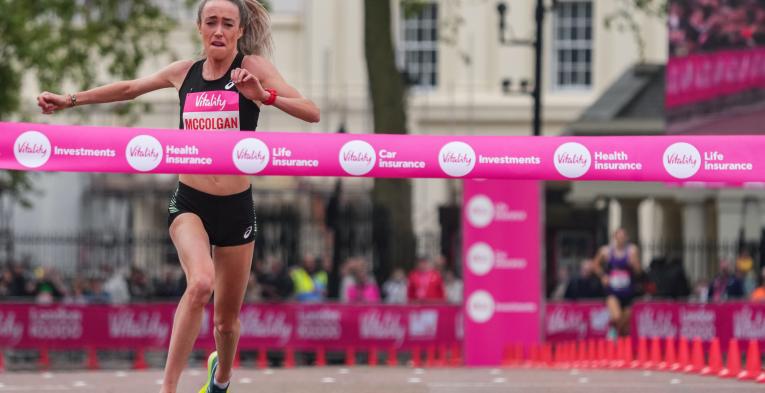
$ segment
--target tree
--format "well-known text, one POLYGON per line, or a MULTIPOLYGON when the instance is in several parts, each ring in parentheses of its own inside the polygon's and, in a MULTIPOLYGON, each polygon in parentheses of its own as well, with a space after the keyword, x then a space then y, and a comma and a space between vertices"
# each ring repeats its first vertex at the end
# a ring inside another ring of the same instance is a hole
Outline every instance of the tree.
MULTIPOLYGON (((365 0, 364 15, 365 37, 365 53, 374 121, 374 133, 407 134, 406 93, 403 78, 396 66, 391 31, 391 3, 387 0, 365 0)), ((415 242, 412 225, 412 191, 411 182, 407 179, 375 179, 372 199, 374 208, 373 233, 380 275, 386 276, 392 266, 414 262, 415 252, 415 242)))
POLYGON ((636 18, 637 14, 641 13, 650 17, 666 19, 668 4, 670 0, 619 0, 619 6, 618 10, 606 16, 604 22, 606 29, 610 29, 614 27, 620 31, 629 30, 632 34, 639 51, 639 60, 645 61, 645 50, 646 44, 641 32, 641 27, 636 18))
MULTIPOLYGON (((134 78, 139 67, 148 54, 161 53, 167 49, 164 37, 176 24, 152 0, 0 0, 0 87, 0 119, 6 119, 20 109, 22 78, 31 75, 38 81, 42 90, 59 91, 65 82, 73 84, 83 91, 98 82, 97 74, 100 70, 93 64, 104 64, 111 77, 123 79, 134 78)), ((8 195, 24 204, 29 203, 22 197, 33 188, 26 172, 5 172, 0 174, 0 196, 8 195)), ((114 109, 123 114, 129 111, 129 106, 119 106, 114 109)), ((24 97, 24 101, 33 101, 33 97, 24 97)))

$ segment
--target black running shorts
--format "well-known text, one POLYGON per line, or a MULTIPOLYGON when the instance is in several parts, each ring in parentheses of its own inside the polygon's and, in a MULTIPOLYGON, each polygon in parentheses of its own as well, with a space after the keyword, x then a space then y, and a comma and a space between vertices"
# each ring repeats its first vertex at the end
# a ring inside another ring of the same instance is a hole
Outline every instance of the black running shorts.
POLYGON ((257 227, 251 188, 241 193, 224 196, 211 195, 195 189, 179 182, 177 189, 170 198, 168 209, 169 214, 168 221, 168 227, 180 215, 186 213, 193 213, 200 218, 208 235, 211 245, 218 246, 235 246, 253 242, 255 238, 257 227))

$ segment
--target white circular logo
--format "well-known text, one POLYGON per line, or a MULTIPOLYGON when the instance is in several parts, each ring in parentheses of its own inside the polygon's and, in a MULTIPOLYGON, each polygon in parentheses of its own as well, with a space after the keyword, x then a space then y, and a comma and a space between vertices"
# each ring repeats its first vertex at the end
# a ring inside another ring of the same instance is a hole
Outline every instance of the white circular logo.
POLYGON ((494 206, 490 198, 485 195, 475 195, 468 201, 467 208, 467 218, 471 225, 476 228, 484 228, 490 224, 494 217, 494 206))
POLYGON ((562 144, 557 148, 554 154, 554 164, 558 172, 565 177, 570 178, 579 178, 588 172, 592 162, 589 150, 583 144, 572 142, 562 144))
POLYGON ((682 142, 673 144, 666 149, 663 155, 663 164, 666 171, 672 176, 678 179, 686 179, 691 177, 697 173, 701 165, 701 156, 698 150, 691 144, 682 142))
POLYGON ((341 166, 349 175, 360 176, 367 174, 374 168, 376 160, 376 154, 374 148, 367 142, 360 140, 353 140, 344 144, 339 153, 339 159, 341 166))
POLYGON ((487 243, 481 242, 477 242, 468 250, 467 259, 467 263, 470 271, 477 276, 483 276, 490 272, 494 264, 494 250, 487 243))
POLYGON ((129 165, 137 171, 146 172, 153 170, 161 163, 163 155, 163 148, 160 142, 154 137, 147 135, 139 135, 130 140, 126 149, 126 157, 129 165))
POLYGON ((442 147, 439 153, 439 164, 442 170, 448 175, 454 177, 462 177, 468 174, 474 169, 476 161, 476 156, 475 152, 471 146, 463 142, 450 142, 442 147))
POLYGON ((234 147, 232 153, 232 157, 234 164, 239 171, 248 174, 256 174, 265 169, 268 164, 270 159, 270 155, 268 147, 265 143, 258 139, 254 138, 246 138, 239 141, 234 147))
POLYGON ((18 136, 14 144, 14 155, 19 164, 29 168, 36 168, 40 167, 46 163, 50 157, 52 148, 49 139, 42 133, 38 131, 27 131, 18 136))
POLYGON ((491 319, 495 310, 495 303, 493 297, 487 291, 479 290, 470 295, 466 304, 468 316, 476 323, 484 323, 491 319))

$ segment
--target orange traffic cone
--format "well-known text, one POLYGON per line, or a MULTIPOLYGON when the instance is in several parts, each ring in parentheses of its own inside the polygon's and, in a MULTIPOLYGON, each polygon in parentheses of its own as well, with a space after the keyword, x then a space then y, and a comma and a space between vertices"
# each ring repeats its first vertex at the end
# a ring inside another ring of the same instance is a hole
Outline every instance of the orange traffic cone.
POLYGON ((461 347, 459 343, 454 343, 452 346, 452 355, 451 359, 450 366, 454 367, 458 367, 462 365, 463 361, 462 358, 461 347))
POLYGON ((442 367, 446 366, 447 364, 447 347, 444 343, 438 347, 437 356, 437 366, 442 367))
POLYGON ((502 365, 504 367, 510 367, 514 365, 515 365, 515 354, 516 354, 514 346, 506 346, 503 354, 502 365))
POLYGON ((294 368, 296 364, 295 360, 294 349, 291 347, 287 347, 285 351, 284 368, 291 369, 289 368, 294 368))
POLYGON ((638 367, 648 368, 648 345, 646 337, 640 337, 638 347, 638 367))
POLYGON ((241 364, 240 352, 237 350, 233 359, 232 367, 235 369, 239 369, 241 364))
POLYGON ((625 338, 621 337, 616 340, 616 351, 615 356, 610 365, 615 368, 623 368, 625 365, 624 357, 625 359, 625 338))
POLYGON ((145 358, 145 352, 144 348, 138 348, 135 355, 134 364, 133 368, 137 370, 144 370, 148 368, 145 358))
POLYGON ((616 348, 615 341, 613 340, 607 340, 606 343, 606 356, 605 358, 607 362, 607 367, 612 367, 614 366, 614 362, 616 359, 616 348))
POLYGON ((576 344, 577 346, 576 367, 587 367, 588 360, 587 357, 587 348, 586 341, 582 340, 576 344))
POLYGON ((317 367, 323 367, 327 365, 326 354, 325 348, 323 347, 318 347, 316 351, 316 360, 315 362, 317 367))
POLYGON ((688 341, 686 337, 681 337, 679 343, 678 370, 685 370, 690 364, 690 352, 689 345, 688 341))
POLYGON ((648 368, 654 368, 658 367, 662 361, 662 355, 660 343, 660 337, 653 337, 651 343, 651 349, 650 360, 646 366, 643 367, 648 368))
POLYGON ((637 366, 637 362, 634 360, 633 353, 633 345, 631 337, 625 337, 624 342, 624 361, 623 368, 633 368, 637 366))
POLYGON ((258 357, 256 363, 256 367, 259 369, 264 369, 268 367, 267 353, 267 349, 262 347, 258 349, 258 357))
POLYGON ((353 348, 354 347, 347 347, 346 351, 345 362, 346 366, 350 367, 355 366, 356 358, 355 352, 353 348))
POLYGON ((100 368, 99 365, 97 352, 94 347, 89 347, 86 349, 87 363, 87 368, 90 370, 97 370, 100 368))
POLYGON ((597 367, 598 358, 597 355, 597 345, 596 340, 592 339, 588 341, 588 359, 589 367, 593 367, 591 368, 597 367))
POLYGON ((542 359, 543 367, 549 367, 551 366, 553 361, 552 352, 552 345, 549 343, 547 343, 543 345, 542 350, 542 359))
POLYGON ((738 376, 741 371, 741 359, 737 340, 734 338, 730 340, 728 353, 727 354, 727 367, 720 372, 719 376, 722 378, 733 378, 738 376))
POLYGON ((705 362, 702 342, 700 337, 695 337, 692 344, 691 361, 691 365, 686 367, 685 372, 701 372, 705 366, 705 362))
POLYGON ((597 356, 598 358, 597 367, 603 367, 607 365, 608 363, 607 355, 606 340, 603 339, 599 339, 597 343, 597 356))
POLYGON ((719 374, 723 367, 722 362, 721 350, 719 340, 717 337, 713 338, 710 346, 709 361, 709 365, 705 367, 701 372, 702 375, 715 375, 719 374))
POLYGON ((411 359, 412 367, 418 368, 422 366, 421 359, 421 353, 420 355, 421 350, 419 346, 415 346, 412 350, 411 355, 411 359))
POLYGON ((747 353, 746 366, 746 370, 739 373, 738 378, 744 380, 753 380, 757 379, 762 371, 761 359, 759 349, 759 345, 758 341, 754 339, 750 339, 749 346, 747 353))
POLYGON ((434 345, 429 345, 426 350, 426 357, 425 366, 428 367, 434 367, 436 364, 436 358, 435 360, 436 353, 436 349, 434 345))
POLYGON ((677 366, 677 358, 676 354, 675 341, 673 336, 671 336, 666 338, 665 347, 665 357, 664 361, 660 366, 660 368, 665 369, 677 369, 673 367, 677 366))
POLYGON ((378 352, 376 347, 371 347, 368 353, 368 363, 369 367, 376 367, 378 363, 378 352))
POLYGON ((393 367, 398 365, 396 349, 394 346, 390 346, 388 350, 386 364, 389 366, 393 367))

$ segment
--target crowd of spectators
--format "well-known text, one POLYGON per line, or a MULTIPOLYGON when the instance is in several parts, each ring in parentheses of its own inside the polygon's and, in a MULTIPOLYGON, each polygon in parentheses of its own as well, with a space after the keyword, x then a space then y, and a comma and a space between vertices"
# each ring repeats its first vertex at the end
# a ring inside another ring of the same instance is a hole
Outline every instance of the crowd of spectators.
POLYGON ((38 304, 62 303, 67 304, 123 304, 131 302, 154 301, 179 298, 185 289, 185 280, 179 269, 169 269, 163 274, 152 280, 145 271, 135 266, 124 269, 115 269, 111 266, 103 266, 97 271, 81 275, 74 275, 67 280, 56 267, 31 266, 27 263, 11 263, 0 267, 0 300, 10 300, 33 301, 38 304))
MULTIPOLYGON (((396 267, 389 276, 380 282, 372 275, 370 263, 362 257, 349 258, 340 268, 339 294, 337 299, 328 299, 328 265, 320 258, 305 256, 301 262, 290 267, 274 256, 254 264, 245 298, 247 302, 291 301, 304 303, 332 301, 375 304, 442 303, 461 304, 463 297, 463 283, 453 270, 446 267, 443 258, 420 258, 411 272, 396 267)), ((116 269, 106 265, 98 272, 66 279, 57 269, 50 267, 32 267, 19 262, 0 267, 0 301, 16 300, 31 301, 40 304, 60 303, 67 304, 122 304, 131 302, 176 301, 185 291, 185 278, 179 267, 167 267, 164 272, 152 278, 143 270, 135 266, 124 269, 116 269)), ((733 300, 765 301, 765 267, 757 269, 750 255, 745 250, 734 260, 722 259, 715 274, 710 280, 700 280, 690 286, 681 259, 654 258, 645 272, 635 279, 638 293, 644 298, 686 300, 706 303, 733 300)), ((595 274, 594 261, 587 259, 582 261, 577 272, 572 274, 563 268, 559 273, 558 282, 549 295, 554 300, 584 300, 605 298, 604 282, 595 274)))
MULTIPOLYGON (((246 302, 266 302, 289 301, 304 303, 331 301, 338 301, 346 303, 376 303, 399 304, 431 302, 460 304, 462 300, 462 282, 455 273, 446 267, 443 258, 419 258, 413 271, 407 273, 398 267, 378 285, 378 280, 372 275, 371 264, 362 257, 349 258, 340 268, 339 294, 336 299, 328 299, 329 273, 330 266, 322 259, 307 255, 300 262, 288 267, 280 258, 272 257, 254 263, 245 297, 246 302)), ((4 266, 0 265, 0 301, 32 301, 38 304, 62 303, 67 304, 123 304, 132 302, 169 301, 178 300, 185 290, 185 277, 179 267, 165 266, 154 278, 137 266, 116 269, 112 266, 106 265, 94 272, 72 275, 66 279, 55 267, 31 267, 29 263, 11 263, 4 266)))
MULTIPOLYGON (((373 304, 377 303, 396 304, 419 303, 446 303, 459 304, 462 300, 462 282, 453 271, 445 267, 444 258, 419 258, 415 267, 408 275, 402 268, 397 268, 380 284, 372 274, 371 265, 367 260, 361 257, 353 257, 345 261, 340 268, 340 277, 338 301, 345 303, 362 303, 373 304)), ((276 258, 272 258, 262 263, 256 263, 246 301, 282 301, 291 300, 305 303, 326 301, 328 297, 328 272, 330 267, 321 259, 306 255, 300 264, 289 268, 276 258)))
MULTIPOLYGON (((750 254, 744 249, 735 260, 722 259, 719 264, 717 273, 709 280, 704 279, 697 281, 694 285, 690 285, 681 258, 656 257, 651 262, 647 270, 635 278, 635 288, 640 297, 648 299, 669 299, 707 303, 731 300, 749 300, 757 302, 765 302, 765 266, 757 270, 750 254)), ((558 283, 549 296, 554 300, 574 300, 605 299, 606 291, 603 281, 595 274, 594 263, 591 259, 586 259, 581 262, 578 273, 570 275, 566 269, 560 269, 558 276, 558 283)))
POLYGON ((765 46, 765 0, 671 0, 668 12, 668 20, 670 51, 672 57, 681 57, 693 54, 723 50, 742 49, 765 46))

